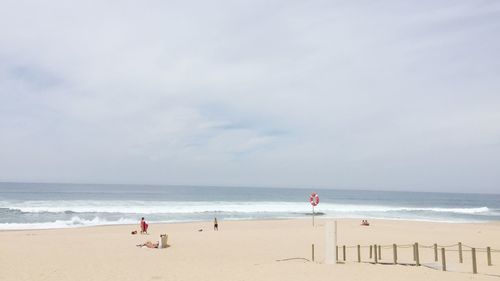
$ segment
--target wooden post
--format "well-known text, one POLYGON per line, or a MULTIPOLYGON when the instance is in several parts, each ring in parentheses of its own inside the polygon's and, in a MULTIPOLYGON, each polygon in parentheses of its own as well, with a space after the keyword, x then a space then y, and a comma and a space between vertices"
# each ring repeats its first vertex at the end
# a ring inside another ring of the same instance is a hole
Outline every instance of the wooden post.
POLYGON ((378 249, 378 259, 381 260, 382 259, 381 254, 381 247, 379 244, 378 249))
POLYGON ((358 263, 362 262, 361 261, 361 256, 360 245, 357 245, 357 251, 358 259, 358 263))
POLYGON ((393 244, 393 254, 394 264, 397 264, 397 245, 395 244, 393 244))
POLYGON ((377 246, 375 243, 374 247, 374 251, 375 263, 378 263, 378 257, 377 250, 377 246))
POLYGON ((462 243, 460 242, 458 243, 459 259, 459 263, 463 263, 463 259, 462 248, 462 243))
POLYGON ((315 251, 314 244, 312 244, 312 259, 313 263, 315 259, 315 251))
POLYGON ((370 245, 369 248, 369 257, 371 260, 373 255, 372 254, 373 248, 372 250, 372 245, 370 245))
POLYGON ((476 274, 477 272, 476 255, 476 249, 474 248, 471 249, 472 255, 472 260, 473 274, 476 274))
POLYGON ((415 244, 412 245, 413 251, 413 260, 416 261, 416 257, 415 244))
POLYGON ((417 241, 415 244, 416 263, 417 264, 415 265, 420 266, 419 251, 419 247, 417 241))
POLYGON ((443 271, 446 271, 446 261, 445 252, 445 248, 441 248, 441 252, 442 268, 443 271))
POLYGON ((343 245, 343 261, 346 261, 346 247, 347 246, 343 245))
POLYGON ((434 245, 434 259, 436 263, 438 260, 438 250, 436 242, 434 245))
POLYGON ((492 266, 491 257, 491 248, 489 247, 487 247, 487 262, 488 266, 492 266))
POLYGON ((338 256, 339 258, 338 251, 338 246, 336 246, 336 260, 338 263, 339 259, 338 256))

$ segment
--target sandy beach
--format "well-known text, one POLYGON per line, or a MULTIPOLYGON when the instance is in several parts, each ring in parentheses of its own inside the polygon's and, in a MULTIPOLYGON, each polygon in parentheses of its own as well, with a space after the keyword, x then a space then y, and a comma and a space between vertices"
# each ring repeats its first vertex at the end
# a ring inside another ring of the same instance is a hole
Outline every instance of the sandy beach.
MULTIPOLYGON (((7 231, 0 232, 0 280, 310 280, 472 280, 500 280, 500 253, 492 252, 493 266, 487 266, 486 252, 477 252, 478 274, 472 275, 471 252, 464 252, 464 264, 458 263, 458 253, 449 248, 446 258, 449 271, 445 272, 430 267, 440 268, 441 261, 434 263, 434 249, 423 247, 437 243, 441 245, 452 245, 458 242, 478 248, 490 246, 494 249, 500 249, 500 223, 460 224, 374 220, 369 227, 361 227, 358 220, 338 220, 338 246, 369 245, 376 244, 389 245, 394 244, 405 245, 417 242, 424 246, 420 248, 420 260, 423 266, 385 265, 369 263, 369 248, 361 247, 362 263, 358 263, 356 248, 346 248, 346 261, 336 265, 325 264, 325 220, 317 220, 314 228, 310 220, 294 220, 248 221, 221 221, 219 232, 213 231, 211 222, 205 222, 150 225, 150 235, 131 235, 130 231, 139 228, 135 225, 105 226, 70 229, 7 231), (157 241, 161 233, 169 234, 167 249, 154 249, 142 248, 135 246, 148 240, 157 241), (311 262, 311 246, 315 243, 315 261, 311 262)), ((398 262, 413 263, 412 248, 398 248, 398 262)), ((381 262, 388 263, 393 262, 392 249, 383 248, 381 262)), ((343 261, 341 249, 338 258, 343 261)))

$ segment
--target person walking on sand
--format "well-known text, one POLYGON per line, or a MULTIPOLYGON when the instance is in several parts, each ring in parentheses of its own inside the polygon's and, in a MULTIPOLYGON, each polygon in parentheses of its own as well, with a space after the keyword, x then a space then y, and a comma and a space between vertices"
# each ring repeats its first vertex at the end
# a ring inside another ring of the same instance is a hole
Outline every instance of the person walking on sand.
POLYGON ((148 225, 145 221, 144 217, 142 217, 140 223, 140 229, 141 229, 140 233, 143 234, 147 234, 148 225))
POLYGON ((218 222, 216 216, 214 219, 214 231, 218 231, 218 222))

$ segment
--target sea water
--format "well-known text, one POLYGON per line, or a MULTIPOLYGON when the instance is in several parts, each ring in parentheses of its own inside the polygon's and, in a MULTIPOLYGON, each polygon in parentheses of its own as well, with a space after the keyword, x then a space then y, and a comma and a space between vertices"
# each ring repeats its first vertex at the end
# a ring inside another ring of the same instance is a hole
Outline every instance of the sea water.
POLYGON ((320 195, 320 203, 315 208, 314 212, 322 217, 370 219, 374 218, 450 222, 483 222, 500 220, 500 194, 470 194, 345 190, 322 189, 274 188, 177 186, 52 184, 32 183, 0 183, 0 229, 63 228, 96 225, 127 224, 136 223, 144 216, 148 222, 183 222, 212 220, 216 217, 220 220, 274 219, 307 218, 312 214, 312 207, 309 202, 309 194, 314 191, 320 195))

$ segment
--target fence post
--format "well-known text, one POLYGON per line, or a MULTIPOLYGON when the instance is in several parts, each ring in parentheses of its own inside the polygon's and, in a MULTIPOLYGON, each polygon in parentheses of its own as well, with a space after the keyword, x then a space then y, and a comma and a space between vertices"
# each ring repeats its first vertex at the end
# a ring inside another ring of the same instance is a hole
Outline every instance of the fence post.
POLYGON ((492 266, 491 257, 491 248, 489 247, 487 247, 487 258, 488 266, 492 266))
POLYGON ((413 260, 416 261, 416 257, 415 244, 412 245, 413 251, 413 260))
POLYGON ((476 255, 476 249, 474 248, 471 249, 472 256, 472 260, 473 274, 476 274, 477 272, 476 255))
POLYGON ((343 245, 343 261, 346 261, 346 247, 347 246, 343 245))
POLYGON ((377 250, 377 246, 375 243, 374 247, 374 251, 375 263, 378 263, 378 257, 377 250))
POLYGON ((458 243, 459 257, 459 263, 463 263, 463 259, 462 248, 462 243, 460 242, 458 243))
POLYGON ((311 247, 312 251, 312 254, 311 252, 312 256, 312 260, 314 263, 315 257, 315 252, 314 254, 315 251, 314 244, 312 244, 312 249, 311 247))
POLYGON ((393 254, 394 264, 397 264, 397 245, 395 244, 393 244, 393 254))
POLYGON ((417 243, 416 241, 415 246, 416 261, 416 265, 419 266, 420 266, 419 251, 418 241, 417 243))
POLYGON ((381 252, 381 247, 379 244, 378 249, 378 259, 381 260, 382 258, 381 254, 382 250, 381 252))
POLYGON ((434 257, 436 263, 438 260, 438 250, 436 242, 434 245, 434 257))
POLYGON ((371 260, 373 255, 372 254, 372 245, 370 245, 369 248, 369 257, 371 260))
POLYGON ((338 246, 336 246, 336 260, 338 263, 339 259, 338 256, 339 258, 338 251, 338 246))
POLYGON ((358 263, 362 262, 361 261, 361 256, 360 245, 357 245, 357 251, 358 259, 358 263))
POLYGON ((446 261, 445 252, 445 248, 441 248, 441 252, 442 268, 443 271, 446 271, 446 261))

